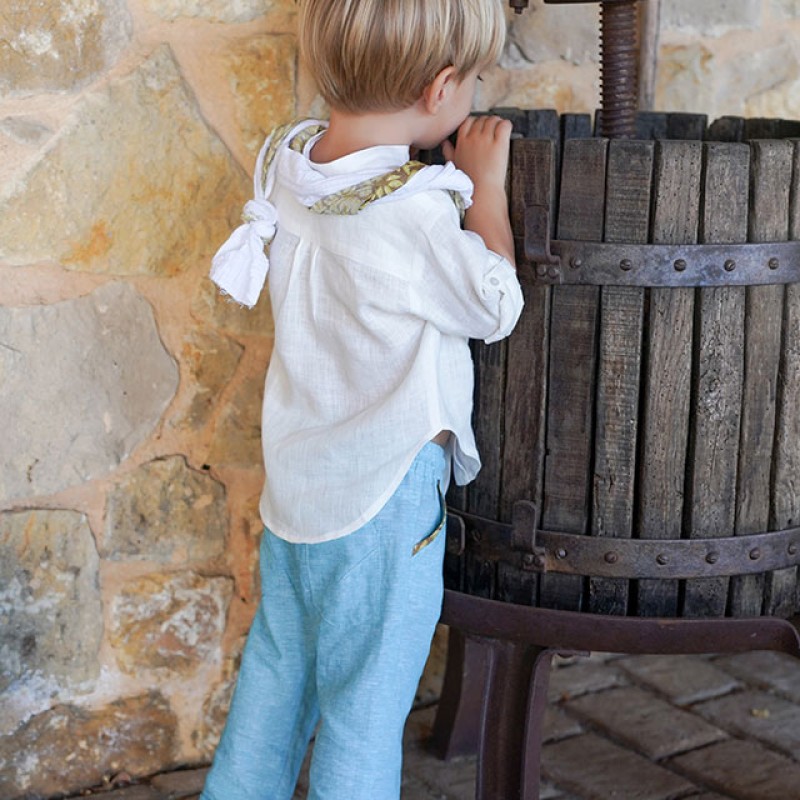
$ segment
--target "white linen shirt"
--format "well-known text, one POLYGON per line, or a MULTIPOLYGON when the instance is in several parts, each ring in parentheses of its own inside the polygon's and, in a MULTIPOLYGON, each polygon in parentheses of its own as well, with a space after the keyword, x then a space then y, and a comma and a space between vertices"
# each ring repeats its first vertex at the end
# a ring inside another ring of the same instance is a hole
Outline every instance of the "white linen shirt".
MULTIPOLYGON (((506 259, 487 249, 479 235, 461 229, 458 211, 449 193, 440 189, 407 192, 371 204, 356 215, 318 214, 297 201, 297 176, 282 181, 282 160, 278 158, 271 200, 278 212, 277 232, 270 248, 269 286, 275 324, 275 338, 265 386, 262 434, 266 479, 259 506, 263 522, 274 534, 291 542, 312 543, 338 538, 356 530, 377 514, 396 490, 421 447, 442 430, 453 431, 447 448, 456 482, 463 485, 474 478, 481 466, 471 425, 473 373, 468 337, 494 342, 510 334, 522 310, 522 297, 515 270, 506 259)), ((326 164, 306 163, 318 177, 333 178, 376 168, 392 170, 409 160, 407 146, 372 147, 326 164)))

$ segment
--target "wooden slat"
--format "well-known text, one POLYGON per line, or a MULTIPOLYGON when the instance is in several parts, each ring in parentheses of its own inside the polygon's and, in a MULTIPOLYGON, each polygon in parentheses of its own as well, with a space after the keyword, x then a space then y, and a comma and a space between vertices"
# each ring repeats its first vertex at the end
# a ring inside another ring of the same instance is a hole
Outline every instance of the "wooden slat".
POLYGON ((561 138, 562 146, 565 141, 576 138, 591 138, 593 134, 590 114, 584 114, 566 113, 561 116, 561 138))
POLYGON ((778 138, 800 138, 800 120, 781 120, 778 138))
POLYGON ((558 112, 552 109, 527 110, 528 124, 526 138, 537 139, 551 139, 557 141, 559 138, 560 129, 558 112))
MULTIPOLYGON (((745 535, 767 530, 770 522, 770 484, 775 428, 776 390, 781 344, 784 286, 752 286, 746 289, 745 361, 736 503, 736 535, 745 535)), ((787 241, 789 229, 789 196, 794 148, 791 142, 758 140, 751 143, 749 242, 787 241)), ((732 577, 730 587, 730 614, 737 617, 761 615, 764 590, 764 574, 732 577)))
MULTIPOLYGON (((797 524, 800 519, 800 406, 800 283, 786 286, 785 296, 782 350, 778 381, 777 410, 772 496, 771 527, 781 529, 797 524)), ((798 591, 798 572, 795 567, 771 573, 768 577, 764 613, 786 617, 800 609, 800 595, 798 591)), ((789 239, 800 240, 800 142, 794 142, 794 157, 791 192, 789 239)))
POLYGON ((528 130, 528 115, 525 110, 515 107, 497 107, 490 109, 490 113, 512 121, 512 133, 525 137, 528 130))
MULTIPOLYGON (((598 288, 590 286, 557 286, 552 289, 547 440, 543 512, 543 524, 549 529, 577 533, 588 533, 591 480, 591 451, 597 340, 598 288)), ((603 231, 607 139, 574 139, 565 143, 565 156, 563 161, 558 233, 559 238, 601 242, 603 231)), ((543 575, 540 581, 540 601, 542 606, 577 610, 581 608, 584 586, 581 576, 543 575)))
MULTIPOLYGON (((706 538, 731 535, 734 529, 737 458, 739 439, 743 371, 745 287, 699 289, 695 346, 695 378, 692 389, 692 422, 688 485, 687 532, 690 538, 706 538)), ((746 241, 750 148, 741 144, 706 143, 703 190, 704 200, 700 236, 701 243, 730 243, 746 241)), ((683 612, 688 617, 716 617, 725 614, 729 579, 725 578, 705 578, 686 581, 683 612)))
MULTIPOLYGON (((550 289, 542 286, 534 287, 524 286, 525 306, 517 326, 508 340, 507 373, 505 401, 505 445, 503 453, 500 517, 503 521, 511 521, 514 501, 530 500, 541 510, 544 465, 550 289)), ((555 160, 556 144, 548 140, 516 140, 512 145, 511 215, 515 232, 522 235, 525 206, 536 204, 552 209, 554 204, 555 160)), ((501 563, 498 568, 496 599, 534 605, 538 586, 536 573, 523 572, 501 563)))
POLYGON ((744 140, 745 132, 745 121, 743 117, 725 116, 714 121, 708 128, 707 138, 709 141, 728 142, 739 142, 744 140))
POLYGON ((746 118, 744 125, 744 141, 756 139, 776 139, 781 137, 782 120, 774 118, 746 118))
MULTIPOLYGON (((646 308, 646 354, 640 445, 638 493, 640 497, 635 536, 642 539, 681 539, 683 526, 684 490, 689 420, 689 391, 691 382, 694 305, 694 290, 687 288, 650 290, 646 308)), ((702 162, 702 146, 700 142, 678 141, 659 141, 656 154, 651 242, 659 244, 692 244, 697 241, 700 207, 700 181, 702 162)), ((638 584, 636 608, 639 616, 678 616, 679 586, 677 581, 641 580, 638 584)))
POLYGON ((680 113, 669 113, 667 120, 667 138, 671 140, 703 140, 705 137, 708 122, 706 114, 680 113))
POLYGON ((639 112, 636 116, 636 138, 648 140, 653 139, 667 139, 667 121, 668 115, 660 112, 639 112))
MULTIPOLYGON (((607 286, 601 290, 595 438, 595 457, 591 533, 595 536, 631 538, 633 528, 634 478, 635 474, 641 368, 644 288, 607 286)), ((607 167, 604 241, 609 242, 647 243, 649 231, 650 197, 655 146, 653 142, 616 140, 609 143, 607 167)), ((629 588, 628 581, 621 579, 591 578, 589 582, 589 608, 590 612, 623 615, 627 612, 629 588)))
MULTIPOLYGON (((475 371, 475 395, 473 421, 482 466, 477 478, 468 486, 467 501, 467 511, 492 519, 498 519, 501 478, 501 456, 503 443, 504 413, 505 366, 507 342, 503 340, 489 345, 479 341, 472 342, 475 371)), ((493 597, 496 582, 495 565, 473 552, 469 539, 466 544, 465 571, 465 587, 467 592, 476 596, 493 597)))

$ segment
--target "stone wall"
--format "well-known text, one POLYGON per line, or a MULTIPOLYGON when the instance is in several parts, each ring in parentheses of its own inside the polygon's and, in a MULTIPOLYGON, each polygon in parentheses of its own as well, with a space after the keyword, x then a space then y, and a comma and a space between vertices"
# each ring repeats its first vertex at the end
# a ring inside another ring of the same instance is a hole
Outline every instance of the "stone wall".
MULTIPOLYGON (((211 758, 225 714, 243 640, 258 593, 255 559, 258 537, 260 393, 273 335, 268 299, 249 313, 218 298, 206 278, 210 257, 233 225, 248 194, 250 169, 264 132, 299 113, 325 112, 297 58, 292 0, 10 0, 0 8, 0 630, 0 797, 46 796, 100 784, 117 774, 140 775, 211 758)), ((710 113, 798 117, 799 0, 661 0, 649 0, 651 42, 658 40, 658 69, 653 83, 657 108, 710 113)), ((536 0, 523 16, 509 15, 511 38, 500 65, 484 73, 476 106, 517 105, 589 112, 597 103, 596 8, 546 6, 536 0)), ((440 643, 421 692, 436 695, 442 648, 440 643)))

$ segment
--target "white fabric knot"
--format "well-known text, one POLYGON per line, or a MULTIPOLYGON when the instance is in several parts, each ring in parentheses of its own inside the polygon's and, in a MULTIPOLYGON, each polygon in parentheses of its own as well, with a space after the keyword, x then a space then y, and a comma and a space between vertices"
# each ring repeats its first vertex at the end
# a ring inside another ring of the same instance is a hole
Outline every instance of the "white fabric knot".
POLYGON ((253 230, 266 242, 270 242, 274 235, 277 222, 277 211, 274 205, 270 202, 264 199, 257 198, 249 201, 245 204, 243 211, 243 217, 247 224, 251 225, 253 230))
POLYGON ((275 234, 277 219, 276 209, 272 204, 264 200, 256 199, 247 202, 244 209, 246 222, 235 229, 228 239, 220 248, 212 260, 211 279, 223 293, 229 296, 242 305, 252 308, 257 301, 265 282, 269 267, 269 262, 264 249, 275 234))

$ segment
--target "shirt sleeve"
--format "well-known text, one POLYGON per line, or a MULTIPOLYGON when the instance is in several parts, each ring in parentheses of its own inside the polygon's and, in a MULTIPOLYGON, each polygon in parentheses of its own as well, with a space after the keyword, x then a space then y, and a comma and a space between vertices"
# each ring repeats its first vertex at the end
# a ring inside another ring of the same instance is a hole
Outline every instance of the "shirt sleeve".
POLYGON ((452 207, 420 232, 421 244, 425 252, 425 265, 415 277, 411 293, 413 312, 432 323, 445 334, 480 339, 489 344, 508 336, 516 324, 523 307, 523 297, 515 269, 505 258, 487 248, 479 235, 459 228, 457 211, 452 207))

